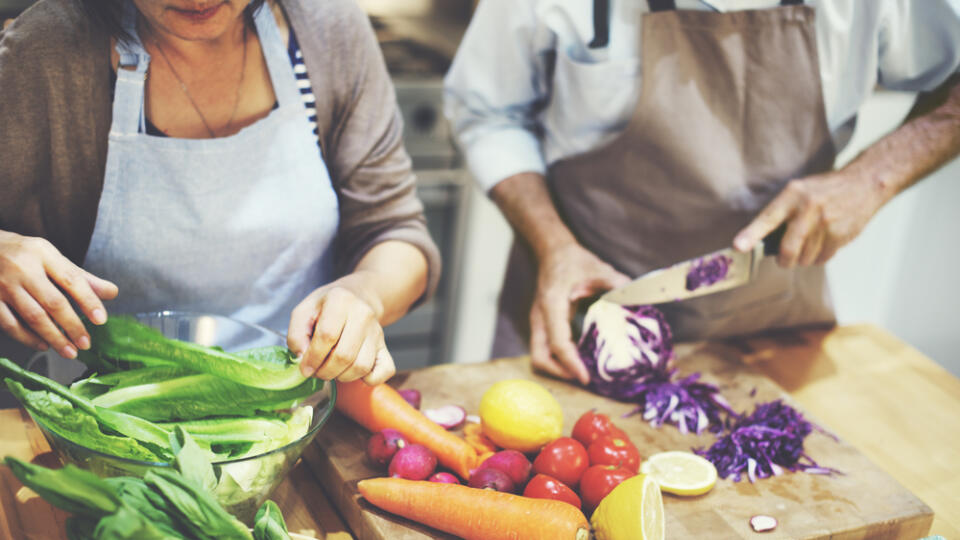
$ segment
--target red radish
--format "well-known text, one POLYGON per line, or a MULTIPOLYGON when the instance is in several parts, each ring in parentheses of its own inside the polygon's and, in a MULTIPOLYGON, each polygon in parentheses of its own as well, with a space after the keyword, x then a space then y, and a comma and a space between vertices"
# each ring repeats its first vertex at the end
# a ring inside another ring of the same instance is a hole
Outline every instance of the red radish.
POLYGON ((461 484, 458 478, 452 474, 447 472, 437 472, 428 478, 429 481, 442 483, 461 484))
POLYGON ((507 474, 497 469, 487 468, 476 471, 470 478, 468 486, 481 489, 491 489, 498 491, 512 493, 515 488, 514 484, 507 474))
POLYGON ((447 405, 436 408, 426 409, 422 411, 426 417, 448 430, 457 428, 464 424, 466 417, 466 412, 462 407, 454 405, 447 405))
POLYGON ((399 431, 390 428, 386 428, 370 436, 367 446, 367 454, 371 461, 382 466, 387 466, 391 461, 398 450, 408 444, 406 440, 399 431))
POLYGON ((522 487, 527 481, 530 475, 532 464, 520 451, 507 449, 495 453, 480 464, 479 469, 491 468, 499 470, 507 474, 510 479, 517 488, 522 487))
POLYGON ((418 390, 414 389, 402 389, 397 391, 403 399, 416 409, 420 410, 421 398, 421 394, 418 390))
POLYGON ((403 478, 411 480, 424 480, 430 476, 436 468, 437 464, 437 458, 429 449, 424 446, 417 444, 409 444, 398 450, 391 461, 388 470, 391 477, 403 478))

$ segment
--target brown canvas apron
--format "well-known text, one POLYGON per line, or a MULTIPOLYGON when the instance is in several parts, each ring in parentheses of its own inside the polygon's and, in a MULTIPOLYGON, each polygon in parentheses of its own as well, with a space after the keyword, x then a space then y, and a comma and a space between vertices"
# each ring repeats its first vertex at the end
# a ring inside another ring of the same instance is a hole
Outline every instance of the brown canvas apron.
MULTIPOLYGON (((669 10, 650 12, 641 19, 642 86, 638 104, 625 130, 609 144, 553 164, 546 179, 559 214, 583 246, 630 277, 730 245, 733 238, 790 180, 831 169, 835 154, 826 121, 820 81, 813 8, 801 4, 768 9, 724 13, 669 10)), ((725 337, 770 329, 834 321, 823 266, 784 270, 770 256, 762 262, 758 278, 748 286, 684 302, 660 305, 679 340, 725 337)), ((524 354, 529 344, 529 314, 535 289, 536 267, 530 248, 522 241, 513 245, 502 291, 493 353, 494 357, 524 354)))

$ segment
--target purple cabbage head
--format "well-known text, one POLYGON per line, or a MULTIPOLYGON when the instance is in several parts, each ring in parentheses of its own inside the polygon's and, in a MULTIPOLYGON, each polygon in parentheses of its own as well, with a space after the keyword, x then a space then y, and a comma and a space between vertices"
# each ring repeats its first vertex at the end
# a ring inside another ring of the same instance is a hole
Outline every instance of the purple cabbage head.
POLYGON ((599 394, 625 401, 633 400, 643 391, 645 382, 652 378, 669 378, 672 371, 670 364, 673 355, 671 330, 662 313, 651 306, 624 306, 599 300, 591 306, 584 321, 584 330, 578 344, 579 355, 591 375, 590 387, 599 394))

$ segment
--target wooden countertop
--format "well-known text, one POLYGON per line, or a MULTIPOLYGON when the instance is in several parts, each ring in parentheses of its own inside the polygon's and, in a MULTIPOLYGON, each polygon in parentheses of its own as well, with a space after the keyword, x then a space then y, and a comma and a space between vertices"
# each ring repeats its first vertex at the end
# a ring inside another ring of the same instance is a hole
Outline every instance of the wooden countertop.
MULTIPOLYGON (((930 533, 960 540, 960 380, 886 331, 871 325, 854 325, 826 331, 789 332, 775 336, 730 342, 744 362, 782 386, 812 418, 850 443, 933 509, 935 516, 930 533)), ((280 504, 292 532, 339 540, 352 537, 307 467, 300 463, 272 497, 280 504)), ((25 491, 5 467, 0 467, 0 538, 24 538, 25 524, 34 527, 27 538, 62 539, 62 524, 66 515, 25 491)), ((0 410, 3 434, 0 438, 0 456, 11 455, 43 462, 53 458, 41 434, 26 415, 17 410, 0 410)), ((328 491, 336 491, 336 486, 325 486, 328 491)))
POLYGON ((921 353, 879 327, 865 324, 835 328, 829 332, 817 331, 783 334, 777 337, 739 341, 735 344, 743 353, 743 360, 783 387, 809 414, 855 447, 933 509, 936 514, 929 535, 941 535, 949 539, 960 539, 960 380, 921 353))

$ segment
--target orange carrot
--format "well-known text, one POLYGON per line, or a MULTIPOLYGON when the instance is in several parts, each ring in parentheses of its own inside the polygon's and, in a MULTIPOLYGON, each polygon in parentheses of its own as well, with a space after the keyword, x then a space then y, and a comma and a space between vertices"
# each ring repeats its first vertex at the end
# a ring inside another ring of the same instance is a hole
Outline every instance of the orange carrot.
POLYGON ((484 453, 497 451, 497 446, 485 436, 481 435, 465 435, 464 440, 480 454, 484 453))
POLYGON ((476 467, 477 452, 461 438, 445 429, 429 419, 403 399, 395 389, 385 384, 370 386, 359 380, 347 383, 337 382, 336 408, 343 413, 372 432, 387 428, 393 428, 401 433, 411 442, 425 446, 435 453, 440 463, 457 473, 464 479, 469 478, 470 471, 476 467))
POLYGON ((463 433, 465 436, 474 435, 478 436, 482 434, 482 428, 481 423, 469 422, 464 425, 463 429, 463 433))
POLYGON ((583 513, 571 504, 557 500, 532 498, 486 489, 477 489, 462 485, 422 481, 414 481, 397 478, 373 478, 359 481, 358 490, 372 504, 382 509, 445 532, 470 540, 584 540, 589 538, 590 530, 589 524, 583 513))

